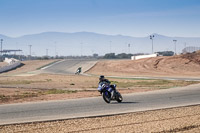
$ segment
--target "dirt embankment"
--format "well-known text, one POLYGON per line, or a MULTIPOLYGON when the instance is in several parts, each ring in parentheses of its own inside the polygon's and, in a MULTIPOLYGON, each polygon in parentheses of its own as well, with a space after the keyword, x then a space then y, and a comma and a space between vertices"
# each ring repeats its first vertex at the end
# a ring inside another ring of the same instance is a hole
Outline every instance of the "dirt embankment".
POLYGON ((200 77, 200 52, 196 52, 196 53, 187 54, 168 57, 164 56, 153 58, 149 58, 137 60, 113 60, 101 61, 96 64, 88 73, 92 74, 103 75, 101 74, 108 75, 116 75, 127 76, 125 75, 134 76, 155 76, 180 77, 200 77))
POLYGON ((31 60, 29 61, 23 61, 20 63, 24 64, 20 67, 15 69, 16 70, 9 71, 5 73, 1 73, 0 76, 8 75, 12 75, 24 73, 32 71, 34 71, 42 66, 46 65, 55 61, 57 60, 31 60))

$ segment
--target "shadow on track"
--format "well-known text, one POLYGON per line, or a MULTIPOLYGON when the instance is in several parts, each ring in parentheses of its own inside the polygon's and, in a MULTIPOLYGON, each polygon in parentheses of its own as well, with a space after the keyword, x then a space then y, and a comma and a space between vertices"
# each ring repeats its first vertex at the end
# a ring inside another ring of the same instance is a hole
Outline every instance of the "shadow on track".
POLYGON ((117 103, 119 102, 114 102, 109 104, 136 104, 140 102, 125 102, 117 103))

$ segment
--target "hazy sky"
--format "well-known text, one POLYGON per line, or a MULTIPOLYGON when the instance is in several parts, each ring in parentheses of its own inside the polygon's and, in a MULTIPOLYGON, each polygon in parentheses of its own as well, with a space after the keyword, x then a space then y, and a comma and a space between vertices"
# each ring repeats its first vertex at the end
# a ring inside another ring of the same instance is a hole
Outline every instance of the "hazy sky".
POLYGON ((119 34, 137 37, 143 37, 153 33, 156 33, 169 36, 192 37, 200 37, 200 0, 0 0, 0 33, 8 36, 15 37, 21 36, 27 34, 32 34, 50 31, 65 32, 76 32, 85 31, 113 35, 119 34))

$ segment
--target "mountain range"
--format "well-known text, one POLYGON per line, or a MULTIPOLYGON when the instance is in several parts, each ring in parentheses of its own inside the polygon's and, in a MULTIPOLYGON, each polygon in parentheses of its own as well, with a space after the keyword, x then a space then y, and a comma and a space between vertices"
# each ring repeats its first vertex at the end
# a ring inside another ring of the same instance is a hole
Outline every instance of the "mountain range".
MULTIPOLYGON (((134 53, 132 54, 139 53, 152 53, 152 41, 149 36, 143 37, 135 37, 119 35, 108 35, 89 32, 64 33, 64 32, 46 32, 42 33, 29 35, 25 35, 20 37, 10 37, 0 34, 0 39, 3 39, 3 50, 17 49, 21 49, 23 51, 16 54, 20 54, 29 55, 30 53, 30 44, 31 46, 31 55, 36 56, 40 56, 47 55, 53 56, 57 55, 62 56, 67 56, 71 55, 73 56, 88 55, 92 55, 96 53, 100 55, 104 55, 106 53, 134 53)), ((175 44, 176 46, 176 52, 179 53, 186 47, 192 46, 196 47, 200 47, 200 37, 170 37, 154 33, 153 42, 153 52, 164 51, 175 51, 175 44), (177 40, 176 42, 172 40, 177 40)))

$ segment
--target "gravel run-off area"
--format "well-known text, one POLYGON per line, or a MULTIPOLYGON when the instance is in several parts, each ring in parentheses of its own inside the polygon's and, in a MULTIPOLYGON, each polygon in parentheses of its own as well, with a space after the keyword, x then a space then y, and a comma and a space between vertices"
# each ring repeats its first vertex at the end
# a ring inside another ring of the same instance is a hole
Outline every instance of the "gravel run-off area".
POLYGON ((120 133, 145 132, 166 133, 171 132, 200 133, 200 105, 194 105, 196 106, 181 107, 168 109, 164 109, 151 111, 139 112, 123 114, 118 115, 108 116, 89 118, 81 118, 75 119, 63 120, 44 122, 27 123, 23 124, 9 125, 0 126, 0 133, 10 133, 14 132, 17 133, 21 132, 28 133, 67 133, 74 133, 78 132, 89 133, 116 132, 120 133))

